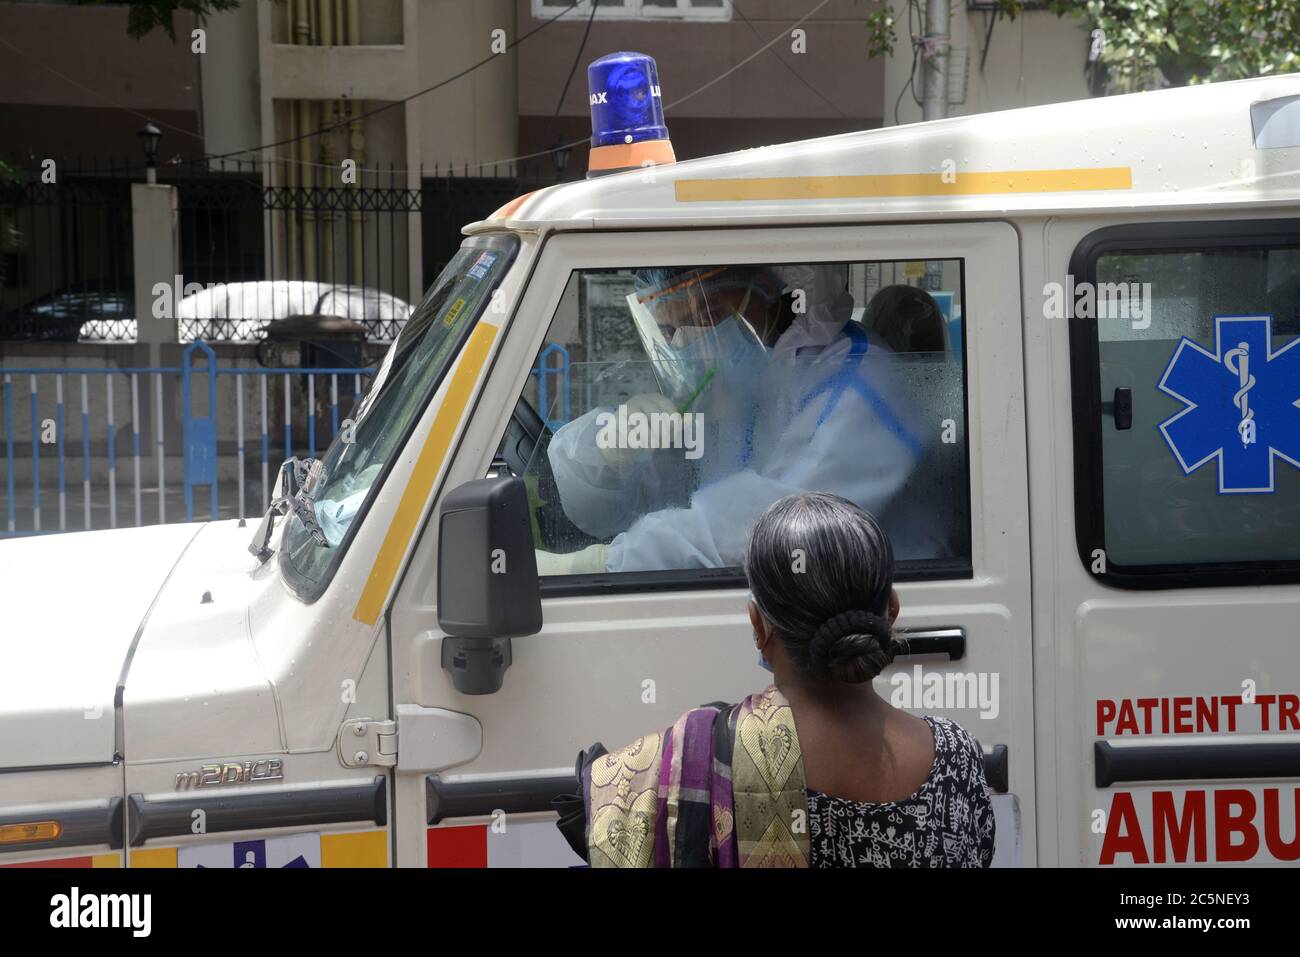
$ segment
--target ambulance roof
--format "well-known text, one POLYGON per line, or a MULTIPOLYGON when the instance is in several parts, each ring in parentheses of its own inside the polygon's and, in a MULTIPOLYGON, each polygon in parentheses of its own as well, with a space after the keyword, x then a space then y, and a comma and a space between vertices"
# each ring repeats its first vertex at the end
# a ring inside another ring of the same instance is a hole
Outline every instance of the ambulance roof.
POLYGON ((935 218, 1167 207, 1288 205, 1300 201, 1300 74, 1287 75, 1024 108, 844 134, 714 156, 546 188, 514 201, 465 232, 506 228, 522 230, 616 228, 880 220, 920 215, 935 218))

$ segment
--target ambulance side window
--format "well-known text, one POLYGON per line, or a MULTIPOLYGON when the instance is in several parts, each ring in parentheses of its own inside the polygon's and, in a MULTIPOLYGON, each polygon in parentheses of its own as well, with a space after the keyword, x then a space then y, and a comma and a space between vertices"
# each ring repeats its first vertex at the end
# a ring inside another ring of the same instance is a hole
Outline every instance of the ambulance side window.
POLYGON ((962 260, 591 269, 572 273, 499 450, 498 466, 526 478, 533 507, 535 540, 542 577, 620 575, 653 583, 707 583, 737 577, 749 528, 764 508, 787 493, 816 490, 840 494, 876 513, 892 536, 902 578, 959 578, 971 575, 962 260))
POLYGON ((1145 586, 1300 580, 1300 295, 1300 253, 1295 223, 1264 223, 1116 227, 1087 238, 1074 258, 1075 324, 1072 328, 1076 427, 1076 509, 1081 557, 1092 573, 1120 585, 1145 586))

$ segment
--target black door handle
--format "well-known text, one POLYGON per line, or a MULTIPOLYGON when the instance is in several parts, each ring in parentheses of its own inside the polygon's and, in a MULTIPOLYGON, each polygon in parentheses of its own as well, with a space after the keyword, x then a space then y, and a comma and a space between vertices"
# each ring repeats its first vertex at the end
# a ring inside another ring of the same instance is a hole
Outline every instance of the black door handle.
POLYGON ((983 756, 984 769, 987 782, 994 793, 1003 794, 1009 792, 1009 752, 1006 744, 995 744, 990 752, 983 756))
POLYGON ((946 627, 934 629, 897 629, 894 634, 895 638, 903 643, 905 649, 895 657, 930 655, 947 655, 950 660, 959 660, 964 658, 966 647, 966 634, 962 627, 946 627))
POLYGON ((1237 779, 1241 780, 1300 777, 1300 742, 1289 741, 1238 743, 1136 745, 1117 747, 1104 740, 1094 742, 1095 785, 1098 789, 1125 782, 1152 782, 1237 779))
POLYGON ((1103 402, 1101 406, 1103 414, 1113 415, 1115 430, 1131 430, 1133 422, 1133 402, 1132 389, 1127 387, 1117 387, 1114 392, 1113 402, 1103 402))

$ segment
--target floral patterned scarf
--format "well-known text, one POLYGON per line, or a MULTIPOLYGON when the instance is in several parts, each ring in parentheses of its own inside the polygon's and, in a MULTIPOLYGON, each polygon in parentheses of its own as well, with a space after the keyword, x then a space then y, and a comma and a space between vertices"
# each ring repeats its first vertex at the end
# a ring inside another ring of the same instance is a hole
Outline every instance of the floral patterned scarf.
POLYGON ((645 735, 618 752, 600 754, 581 767, 582 796, 586 812, 588 857, 592 867, 807 867, 810 855, 804 770, 790 704, 773 685, 733 706, 711 705, 687 711, 665 732, 645 735))

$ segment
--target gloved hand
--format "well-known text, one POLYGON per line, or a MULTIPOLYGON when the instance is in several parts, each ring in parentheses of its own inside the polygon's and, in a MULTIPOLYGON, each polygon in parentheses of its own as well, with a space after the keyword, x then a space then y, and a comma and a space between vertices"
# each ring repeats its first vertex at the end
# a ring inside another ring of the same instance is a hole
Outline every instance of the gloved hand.
MULTIPOLYGON (((615 468, 623 468, 640 459, 651 450, 626 447, 627 436, 618 434, 616 424, 614 428, 603 430, 597 433, 597 446, 602 456, 609 465, 615 468), (603 443, 602 438, 605 434, 613 438, 612 443, 603 443)), ((678 411, 673 402, 663 394, 646 392, 633 395, 624 403, 630 420, 634 414, 651 415, 655 413, 663 413, 670 414, 678 411)))
POLYGON ((606 560, 607 546, 599 543, 571 553, 558 553, 536 550, 536 562, 539 576, 570 575, 603 573, 606 569, 606 560))

